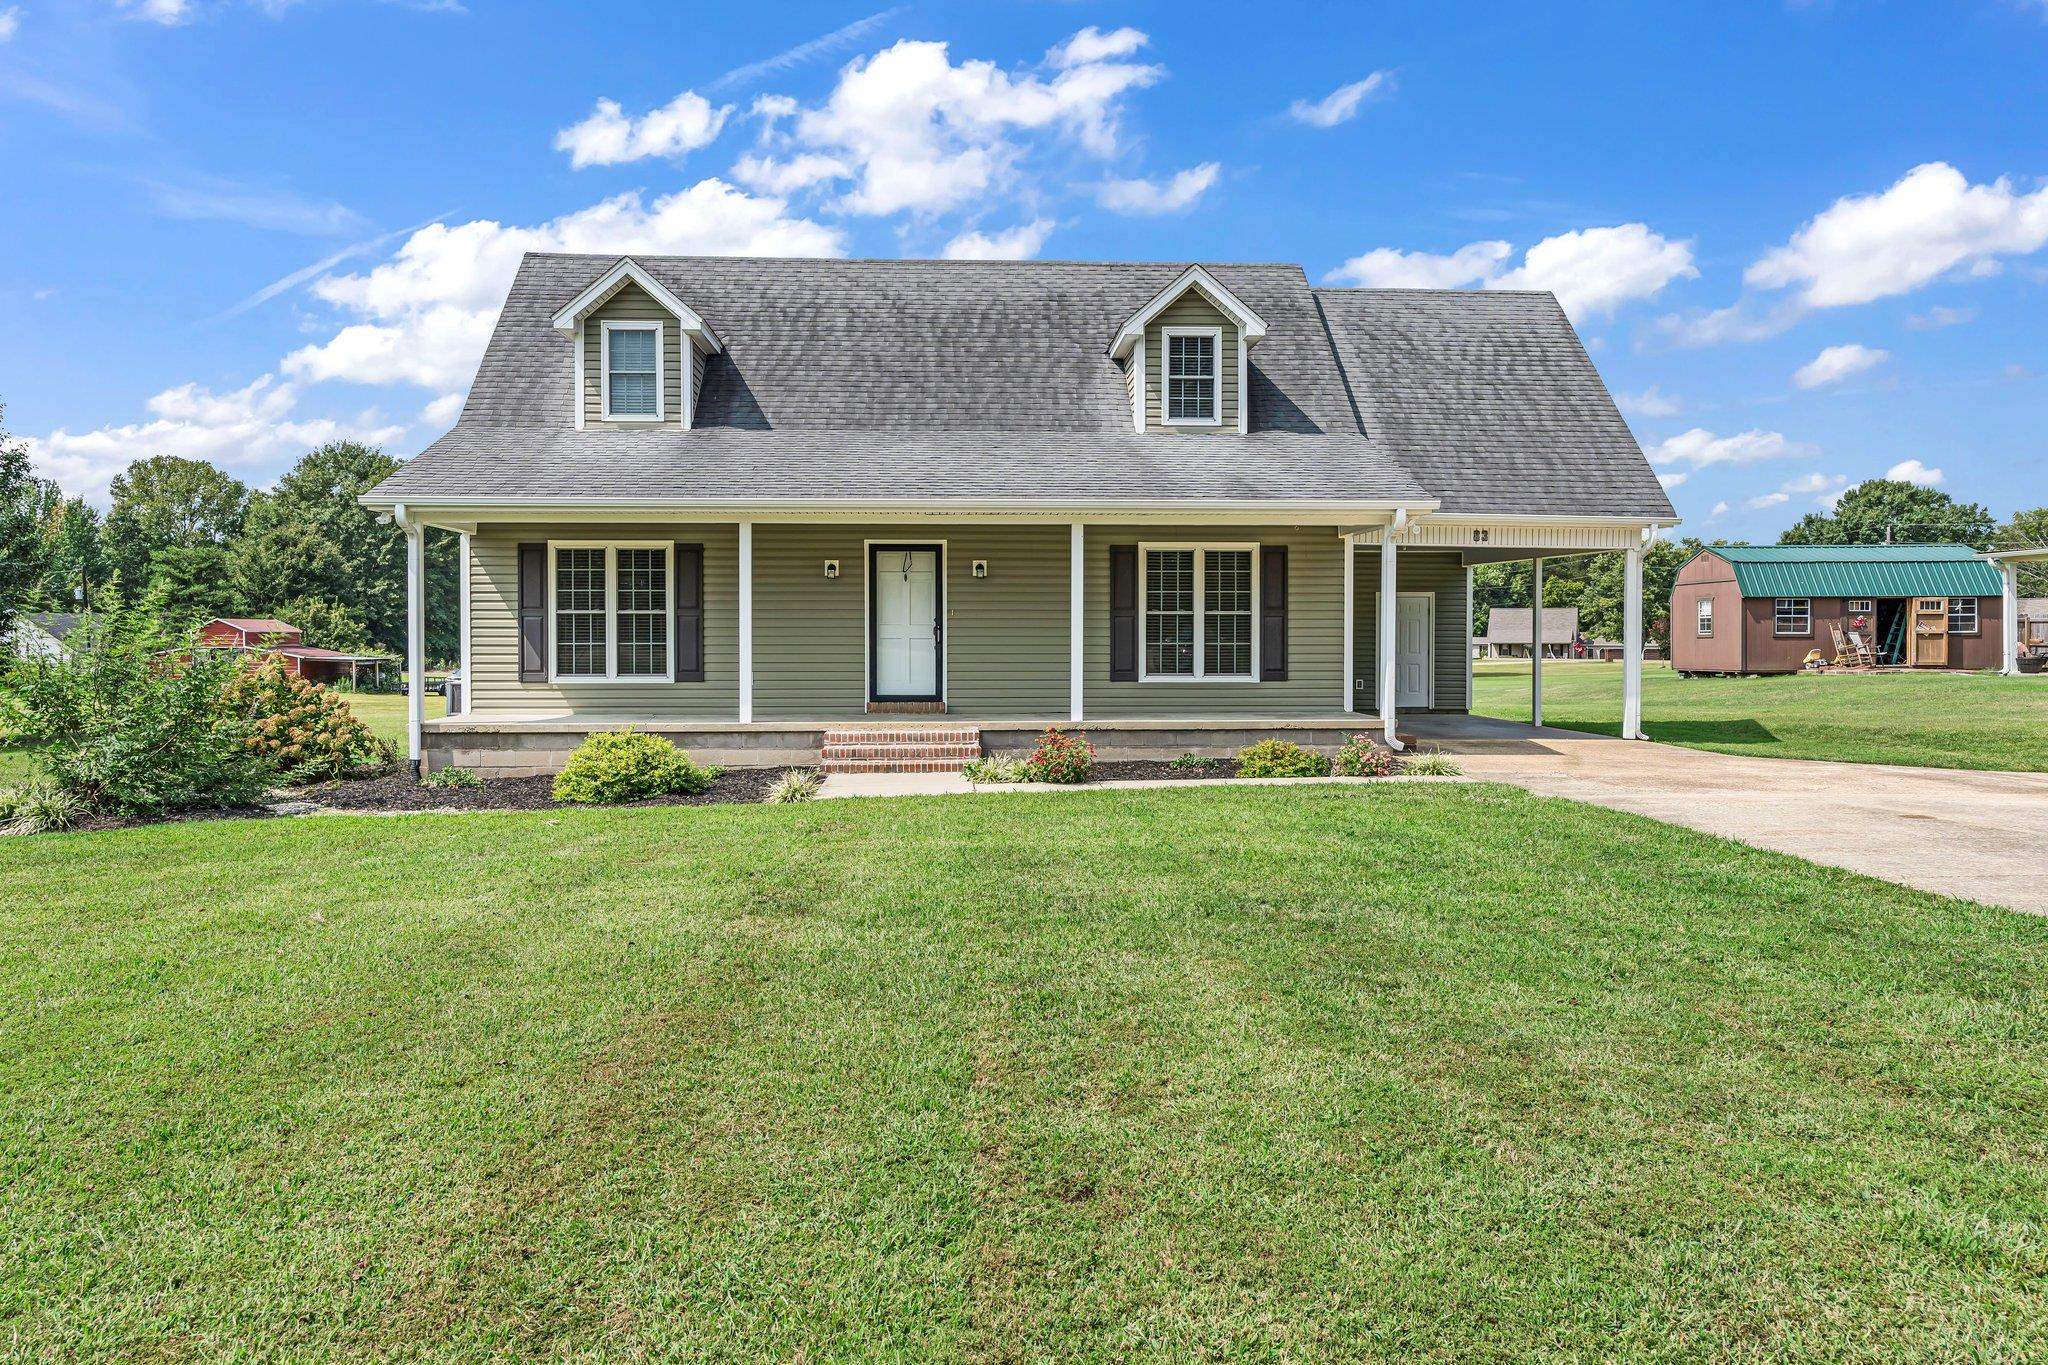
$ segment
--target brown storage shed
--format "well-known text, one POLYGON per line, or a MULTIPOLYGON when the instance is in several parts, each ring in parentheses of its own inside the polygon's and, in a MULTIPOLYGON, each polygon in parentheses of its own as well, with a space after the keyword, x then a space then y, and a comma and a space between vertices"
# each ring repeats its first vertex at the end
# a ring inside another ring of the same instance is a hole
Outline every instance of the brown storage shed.
POLYGON ((1681 673, 1779 673, 1799 671, 1812 651, 1831 662, 1838 658, 1837 636, 1867 646, 1880 666, 1976 670, 2000 668, 2003 628, 2000 574, 1968 547, 1940 545, 1717 547, 1702 551, 1679 570, 1671 601, 1672 666, 1681 673))

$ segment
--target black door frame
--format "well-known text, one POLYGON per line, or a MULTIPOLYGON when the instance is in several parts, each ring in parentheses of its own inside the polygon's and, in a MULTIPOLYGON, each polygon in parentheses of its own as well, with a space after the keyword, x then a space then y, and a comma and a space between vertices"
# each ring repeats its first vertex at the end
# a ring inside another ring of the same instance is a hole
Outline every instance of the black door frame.
POLYGON ((879 542, 869 544, 866 565, 868 584, 867 668, 869 700, 873 702, 941 702, 945 689, 945 547, 943 543, 915 543, 879 542), (931 694, 884 694, 878 691, 877 653, 879 576, 876 571, 876 554, 884 551, 930 551, 934 554, 935 572, 934 618, 933 622, 934 686, 931 694))

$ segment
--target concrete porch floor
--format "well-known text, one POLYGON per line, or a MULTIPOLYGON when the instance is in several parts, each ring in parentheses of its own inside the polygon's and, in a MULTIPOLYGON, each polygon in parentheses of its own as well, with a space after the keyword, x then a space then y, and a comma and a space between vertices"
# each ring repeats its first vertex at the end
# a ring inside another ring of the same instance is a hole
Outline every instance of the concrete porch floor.
POLYGON ((2043 857, 2043 832, 2048 830, 2048 774, 1970 771, 1743 757, 1469 716, 1403 717, 1401 731, 1420 747, 1454 754, 1465 775, 1642 815, 1918 888, 2037 914, 2048 914, 2048 864, 2043 857))

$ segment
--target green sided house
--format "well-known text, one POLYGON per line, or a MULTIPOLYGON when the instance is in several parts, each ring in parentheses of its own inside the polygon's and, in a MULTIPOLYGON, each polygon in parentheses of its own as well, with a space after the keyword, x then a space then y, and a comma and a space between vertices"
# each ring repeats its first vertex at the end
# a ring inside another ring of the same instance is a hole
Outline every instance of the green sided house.
POLYGON ((410 537, 413 754, 429 769, 457 763, 500 774, 549 771, 590 731, 630 725, 668 735, 706 761, 869 767, 955 766, 970 752, 1019 749, 1048 724, 1084 728, 1106 757, 1220 751, 1274 733, 1321 746, 1370 728, 1398 745, 1400 713, 1468 709, 1471 565, 1489 561, 1628 550, 1628 732, 1639 729, 1641 546, 1674 512, 1556 301, 1546 293, 1317 289, 1296 265, 731 259, 534 255, 524 258, 456 428, 364 497, 410 537), (423 721, 424 529, 460 533, 464 678, 459 713, 423 721))

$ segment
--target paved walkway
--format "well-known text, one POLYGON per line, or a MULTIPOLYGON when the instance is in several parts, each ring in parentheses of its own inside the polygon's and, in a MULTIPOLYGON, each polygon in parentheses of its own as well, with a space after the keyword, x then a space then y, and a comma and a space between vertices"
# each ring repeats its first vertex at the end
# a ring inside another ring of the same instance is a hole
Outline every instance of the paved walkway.
POLYGON ((1475 717, 1416 716, 1402 723, 1424 746, 1453 752, 1466 775, 1631 812, 1931 891, 2048 915, 2048 774, 1979 772, 1741 757, 1654 743, 1634 742, 1475 717))

